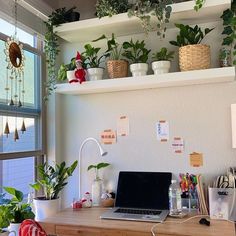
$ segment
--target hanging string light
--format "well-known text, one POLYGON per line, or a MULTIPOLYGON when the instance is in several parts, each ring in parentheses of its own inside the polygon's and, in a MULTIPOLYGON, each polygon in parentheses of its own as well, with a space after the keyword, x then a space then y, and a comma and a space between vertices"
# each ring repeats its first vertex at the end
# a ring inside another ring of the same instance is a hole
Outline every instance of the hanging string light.
MULTIPOLYGON (((6 104, 9 105, 10 109, 15 111, 15 124, 14 139, 16 142, 19 138, 17 127, 18 115, 18 111, 24 104, 24 92, 25 94, 24 85, 24 72, 25 58, 23 50, 23 46, 17 38, 17 0, 15 0, 14 3, 15 27, 14 35, 7 39, 4 52, 5 52, 7 65, 6 70, 6 85, 5 89, 6 93, 6 104), (9 91, 10 93, 10 100, 9 97, 9 91), (10 79, 10 84, 9 82, 10 79)), ((8 137, 9 133, 10 133, 8 121, 8 114, 7 117, 4 132, 8 137)), ((21 130, 23 134, 26 130, 25 123, 23 118, 21 130)))

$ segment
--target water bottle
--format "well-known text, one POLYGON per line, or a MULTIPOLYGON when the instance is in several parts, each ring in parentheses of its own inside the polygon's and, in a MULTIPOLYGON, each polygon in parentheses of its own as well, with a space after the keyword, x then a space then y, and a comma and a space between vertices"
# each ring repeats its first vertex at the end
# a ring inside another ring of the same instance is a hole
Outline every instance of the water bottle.
POLYGON ((170 215, 177 215, 181 214, 182 210, 181 195, 181 190, 179 185, 176 180, 172 180, 171 183, 171 185, 169 187, 169 205, 170 215))

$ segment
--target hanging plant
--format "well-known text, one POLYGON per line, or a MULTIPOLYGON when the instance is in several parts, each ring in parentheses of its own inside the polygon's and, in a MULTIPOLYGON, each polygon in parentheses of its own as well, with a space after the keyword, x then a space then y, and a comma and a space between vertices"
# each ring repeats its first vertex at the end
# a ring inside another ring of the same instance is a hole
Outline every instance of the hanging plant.
POLYGON ((231 5, 231 8, 224 11, 221 17, 223 20, 223 24, 224 28, 222 34, 226 36, 223 40, 222 45, 230 47, 231 51, 233 65, 236 65, 236 0, 234 0, 231 5))
POLYGON ((56 33, 53 29, 63 23, 69 22, 70 20, 70 14, 75 13, 74 10, 77 7, 73 7, 68 10, 65 9, 67 8, 60 8, 53 11, 49 18, 47 22, 44 22, 46 26, 47 32, 46 30, 45 38, 44 42, 45 42, 44 48, 46 56, 47 70, 47 80, 45 83, 45 88, 46 88, 44 100, 48 101, 49 96, 52 94, 56 87, 57 76, 56 63, 56 58, 59 53, 59 45, 58 40, 59 38, 56 33))
POLYGON ((146 34, 150 33, 149 32, 154 30, 154 28, 151 24, 151 16, 152 16, 156 17, 157 23, 156 22, 157 31, 157 35, 162 37, 165 38, 166 26, 166 24, 170 22, 169 21, 171 15, 172 7, 169 5, 173 3, 173 0, 151 0, 153 1, 147 0, 139 0, 134 4, 132 6, 130 10, 129 8, 128 15, 130 17, 135 16, 139 18, 141 22, 142 27, 145 33, 146 34))
POLYGON ((114 0, 98 0, 96 4, 96 15, 100 18, 105 17, 103 16, 108 16, 110 17, 117 14, 127 12, 130 6, 128 0, 118 0, 120 1, 114 0))
POLYGON ((200 10, 203 6, 205 2, 205 0, 195 0, 195 4, 194 9, 196 11, 200 10))

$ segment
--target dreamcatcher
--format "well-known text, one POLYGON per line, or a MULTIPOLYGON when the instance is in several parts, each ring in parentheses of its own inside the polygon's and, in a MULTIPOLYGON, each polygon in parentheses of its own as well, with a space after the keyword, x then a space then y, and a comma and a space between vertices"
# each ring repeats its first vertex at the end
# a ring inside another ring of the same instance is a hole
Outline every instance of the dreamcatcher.
MULTIPOLYGON (((18 117, 17 115, 18 109, 24 106, 24 96, 25 92, 24 87, 24 74, 25 58, 23 50, 23 46, 17 38, 17 0, 15 0, 14 3, 15 25, 15 30, 14 35, 7 39, 4 52, 5 52, 7 65, 6 70, 6 84, 5 88, 6 94, 6 103, 10 108, 10 109, 15 111, 15 122, 14 139, 15 141, 19 139, 19 136, 17 128, 18 117)), ((10 132, 8 120, 8 116, 7 116, 4 130, 4 134, 8 136, 10 132)), ((25 123, 23 117, 21 128, 23 134, 26 130, 25 123)))

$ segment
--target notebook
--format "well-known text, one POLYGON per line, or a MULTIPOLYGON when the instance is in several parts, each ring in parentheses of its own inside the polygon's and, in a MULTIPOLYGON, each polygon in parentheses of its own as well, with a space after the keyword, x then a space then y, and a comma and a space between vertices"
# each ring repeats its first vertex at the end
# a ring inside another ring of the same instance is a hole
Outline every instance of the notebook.
POLYGON ((105 219, 128 220, 139 221, 163 222, 167 216, 169 212, 169 204, 168 193, 169 185, 171 184, 172 174, 168 172, 133 172, 123 171, 119 173, 116 199, 114 208, 110 209, 102 214, 100 218, 105 219))

